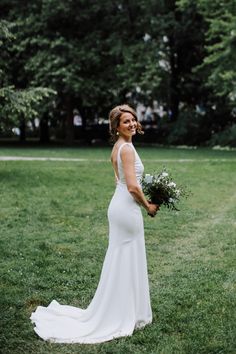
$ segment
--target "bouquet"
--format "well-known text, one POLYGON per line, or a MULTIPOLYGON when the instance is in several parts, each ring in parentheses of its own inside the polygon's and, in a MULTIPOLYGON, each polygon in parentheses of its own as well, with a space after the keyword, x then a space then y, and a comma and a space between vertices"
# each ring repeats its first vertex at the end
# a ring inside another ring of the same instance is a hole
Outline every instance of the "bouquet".
POLYGON ((165 169, 159 174, 155 173, 152 175, 148 174, 144 174, 141 181, 142 188, 144 193, 150 201, 151 203, 156 204, 160 206, 163 205, 173 210, 179 211, 176 206, 176 203, 179 202, 180 198, 184 196, 187 196, 187 192, 184 187, 177 187, 176 183, 172 181, 172 179, 167 171, 165 169))

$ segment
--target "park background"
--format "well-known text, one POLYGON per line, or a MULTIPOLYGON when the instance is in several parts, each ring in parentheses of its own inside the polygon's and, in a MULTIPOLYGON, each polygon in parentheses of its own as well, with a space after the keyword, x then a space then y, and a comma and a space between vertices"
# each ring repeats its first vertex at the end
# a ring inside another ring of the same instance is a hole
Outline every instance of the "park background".
POLYGON ((0 217, 1 292, 0 297, 1 314, 0 351, 4 354, 112 353, 195 354, 233 354, 236 350, 236 315, 235 232, 236 198, 235 189, 236 155, 236 4, 234 0, 127 1, 53 0, 0 0, 0 194, 1 198, 0 217), (108 112, 119 103, 128 103, 136 109, 146 134, 135 137, 134 143, 144 163, 146 172, 160 171, 165 166, 171 173, 175 181, 191 190, 190 198, 180 201, 180 212, 171 212, 161 207, 156 218, 151 219, 144 213, 146 243, 151 297, 154 319, 152 325, 135 332, 133 336, 98 345, 60 345, 42 342, 34 333, 29 317, 38 305, 48 305, 53 298, 61 303, 84 307, 89 304, 97 285, 108 241, 107 208, 114 191, 114 175, 109 161, 111 149, 108 130, 108 112))

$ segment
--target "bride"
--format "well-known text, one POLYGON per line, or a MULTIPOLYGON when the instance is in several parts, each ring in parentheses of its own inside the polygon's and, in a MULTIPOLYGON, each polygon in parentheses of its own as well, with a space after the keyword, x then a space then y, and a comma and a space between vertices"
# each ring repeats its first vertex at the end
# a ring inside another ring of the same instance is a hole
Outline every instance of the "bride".
POLYGON ((116 181, 116 188, 108 209, 109 229, 109 242, 98 286, 90 305, 85 309, 59 304, 55 299, 46 307, 39 306, 30 318, 35 325, 34 330, 42 339, 59 343, 100 343, 119 337, 132 335, 134 329, 142 327, 152 322, 152 315, 149 292, 144 236, 143 220, 140 205, 144 207, 150 216, 155 216, 158 206, 147 201, 141 189, 140 182, 144 168, 142 163, 132 143, 132 138, 137 132, 142 133, 141 126, 137 119, 135 111, 128 105, 120 105, 111 110, 109 117, 111 135, 115 141, 111 156, 111 160, 114 170, 116 181))

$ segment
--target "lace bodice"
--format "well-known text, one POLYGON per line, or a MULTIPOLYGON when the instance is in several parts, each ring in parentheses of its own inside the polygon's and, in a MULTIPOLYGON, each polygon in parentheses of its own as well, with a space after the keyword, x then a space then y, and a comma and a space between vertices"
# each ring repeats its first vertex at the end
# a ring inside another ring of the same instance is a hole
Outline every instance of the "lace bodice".
POLYGON ((120 154, 121 154, 121 150, 123 147, 126 144, 132 147, 135 153, 135 169, 136 177, 139 184, 141 182, 142 174, 143 176, 144 167, 141 160, 132 143, 122 143, 118 150, 117 157, 117 163, 119 178, 118 183, 125 184, 126 184, 123 168, 122 162, 120 154))

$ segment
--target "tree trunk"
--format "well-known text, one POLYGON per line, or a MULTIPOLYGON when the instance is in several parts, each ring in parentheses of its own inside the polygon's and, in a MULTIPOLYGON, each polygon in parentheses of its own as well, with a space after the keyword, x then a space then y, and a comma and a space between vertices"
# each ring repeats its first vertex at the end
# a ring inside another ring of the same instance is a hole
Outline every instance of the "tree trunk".
POLYGON ((79 109, 80 112, 82 117, 83 128, 85 129, 87 125, 87 121, 89 118, 88 109, 85 107, 81 106, 79 109))
POLYGON ((66 113, 66 118, 65 127, 66 131, 65 138, 66 144, 70 145, 73 144, 74 138, 74 134, 73 115, 73 107, 71 97, 67 96, 65 101, 66 113))
POLYGON ((178 62, 177 54, 174 50, 174 49, 175 48, 171 49, 170 60, 171 71, 170 82, 170 98, 169 107, 170 105, 171 117, 170 115, 171 120, 175 120, 178 118, 179 110, 179 92, 178 85, 179 81, 178 62))
POLYGON ((83 126, 81 134, 81 137, 86 143, 91 144, 91 134, 90 130, 87 129, 87 124, 91 119, 91 115, 88 108, 81 105, 80 110, 82 118, 83 126))
POLYGON ((40 121, 40 142, 43 143, 48 143, 50 139, 49 132, 48 119, 47 117, 43 117, 40 121))
POLYGON ((25 142, 26 138, 26 128, 25 119, 23 118, 21 118, 19 127, 20 131, 20 140, 21 142, 25 142))

